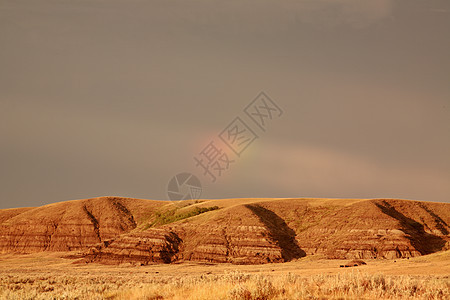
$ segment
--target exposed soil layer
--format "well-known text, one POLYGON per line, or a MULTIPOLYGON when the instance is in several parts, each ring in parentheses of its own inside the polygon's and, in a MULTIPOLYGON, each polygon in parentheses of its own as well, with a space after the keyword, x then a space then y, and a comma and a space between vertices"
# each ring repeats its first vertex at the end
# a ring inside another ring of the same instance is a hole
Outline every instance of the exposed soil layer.
POLYGON ((131 263, 144 265, 152 263, 174 263, 184 261, 198 261, 219 263, 254 264, 291 261, 305 256, 316 255, 326 258, 344 259, 403 258, 419 256, 449 249, 450 204, 392 199, 241 199, 205 200, 177 205, 171 202, 113 197, 95 198, 62 202, 35 208, 9 209, 0 210, 0 252, 5 253, 32 253, 48 251, 78 251, 81 263, 97 262, 107 264, 131 263), (212 210, 206 209, 216 206, 220 208, 212 210))

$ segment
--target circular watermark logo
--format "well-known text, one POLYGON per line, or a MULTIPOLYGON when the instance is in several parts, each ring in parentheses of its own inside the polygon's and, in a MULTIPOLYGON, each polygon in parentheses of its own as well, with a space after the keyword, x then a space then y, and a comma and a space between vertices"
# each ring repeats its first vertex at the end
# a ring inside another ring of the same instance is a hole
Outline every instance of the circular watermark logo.
POLYGON ((171 178, 168 184, 167 191, 168 196, 170 200, 174 201, 191 200, 195 200, 200 198, 202 192, 202 188, 200 180, 194 175, 190 173, 184 172, 186 173, 181 173, 171 178))

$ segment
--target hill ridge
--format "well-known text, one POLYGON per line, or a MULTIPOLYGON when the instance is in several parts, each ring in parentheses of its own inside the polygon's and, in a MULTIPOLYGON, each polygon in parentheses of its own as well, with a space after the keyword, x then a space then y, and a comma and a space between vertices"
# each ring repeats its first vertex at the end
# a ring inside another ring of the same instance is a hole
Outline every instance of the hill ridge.
POLYGON ((0 253, 32 253, 46 251, 78 251, 83 262, 120 263, 126 262, 141 264, 183 261, 227 262, 236 264, 249 263, 283 262, 309 255, 319 255, 329 258, 403 258, 429 254, 450 248, 450 204, 400 199, 286 198, 207 199, 184 202, 182 206, 166 201, 150 200, 108 196, 54 203, 34 208, 0 209, 0 253), (169 218, 159 226, 155 220, 166 215, 184 214, 182 218, 169 218), (188 213, 198 208, 195 214, 188 213))

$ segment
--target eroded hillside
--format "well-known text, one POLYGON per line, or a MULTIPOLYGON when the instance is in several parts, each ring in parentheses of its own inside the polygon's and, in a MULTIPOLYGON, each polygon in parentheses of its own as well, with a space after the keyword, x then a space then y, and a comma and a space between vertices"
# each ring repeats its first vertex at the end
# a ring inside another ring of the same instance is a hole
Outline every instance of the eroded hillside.
POLYGON ((172 202, 113 197, 102 197, 57 203, 36 208, 8 209, 0 211, 0 251, 11 253, 29 253, 47 251, 75 251, 82 257, 81 262, 96 262, 114 264, 127 262, 139 264, 191 261, 224 262, 239 264, 253 264, 288 261, 308 255, 318 255, 328 258, 403 258, 429 254, 449 248, 450 234, 450 204, 403 200, 381 199, 240 199, 204 200, 176 205, 172 202))

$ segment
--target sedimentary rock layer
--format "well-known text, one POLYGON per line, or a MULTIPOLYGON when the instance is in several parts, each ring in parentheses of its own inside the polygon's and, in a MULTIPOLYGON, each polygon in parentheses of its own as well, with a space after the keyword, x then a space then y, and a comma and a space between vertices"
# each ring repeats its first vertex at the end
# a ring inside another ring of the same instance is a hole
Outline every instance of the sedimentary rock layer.
POLYGON ((450 204, 415 201, 386 199, 363 200, 353 199, 247 199, 209 200, 187 203, 185 207, 177 206, 170 202, 112 197, 96 198, 63 202, 36 208, 29 208, 0 210, 0 251, 4 253, 29 253, 45 251, 77 251, 84 263, 94 262, 111 264, 130 263, 136 264, 169 263, 184 261, 197 261, 219 263, 252 264, 289 261, 308 255, 318 255, 329 258, 351 259, 368 258, 402 258, 428 254, 449 248, 450 204), (208 211, 198 209, 215 207, 220 208, 208 211), (192 214, 195 209, 204 213, 192 214))

